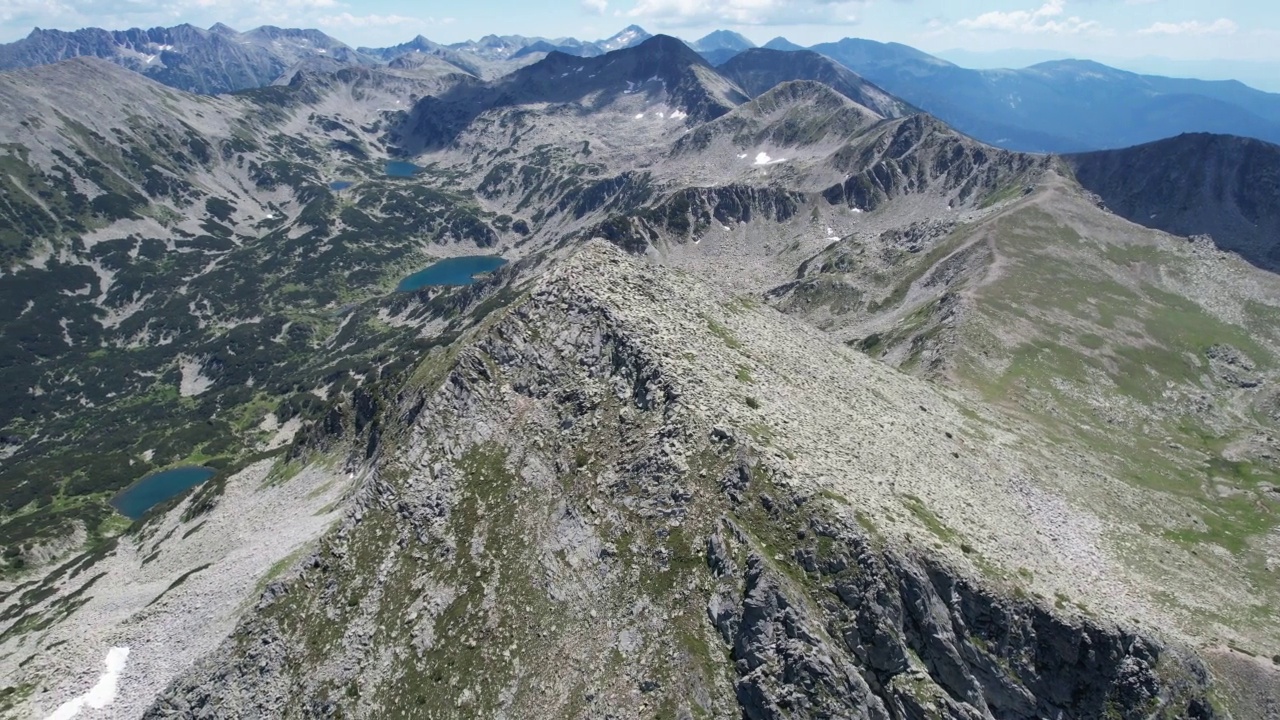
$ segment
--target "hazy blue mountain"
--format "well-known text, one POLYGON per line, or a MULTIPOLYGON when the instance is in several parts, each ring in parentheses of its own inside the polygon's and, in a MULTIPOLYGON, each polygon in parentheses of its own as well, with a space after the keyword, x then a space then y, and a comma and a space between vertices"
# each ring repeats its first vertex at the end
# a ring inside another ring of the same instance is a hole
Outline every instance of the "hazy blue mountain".
POLYGON ((1264 93, 1235 82, 1186 80, 1139 75, 1088 61, 1069 60, 1048 62, 1019 70, 969 70, 904 45, 847 38, 838 42, 818 45, 811 48, 839 62, 893 94, 937 116, 963 132, 1001 147, 1029 151, 1072 152, 1129 146, 1189 132, 1208 132, 1246 136, 1275 142, 1280 141, 1280 95, 1264 93))
POLYGON ((739 33, 725 30, 716 30, 689 44, 700 52, 706 52, 718 50, 729 50, 739 52, 756 47, 754 43, 739 33))
POLYGON ((710 64, 717 67, 726 63, 744 51, 733 49, 722 48, 708 51, 699 51, 699 55, 701 56, 710 64))
POLYGON ((790 51, 804 50, 804 47, 788 40, 784 37, 778 36, 767 42, 762 47, 773 50, 790 51))
MULTIPOLYGON (((1213 80, 1236 80, 1257 89, 1269 92, 1280 92, 1280 62, 1221 59, 1177 59, 1156 56, 1128 57, 1101 55, 1090 58, 1113 67, 1145 75, 1213 80)), ((950 49, 933 53, 939 57, 964 67, 976 69, 1021 68, 1044 62, 1071 59, 1071 54, 1057 51, 1010 49, 980 51, 950 49)))
POLYGON ((611 51, 635 46, 653 36, 637 26, 631 25, 611 37, 597 41, 585 41, 570 37, 556 38, 488 35, 479 39, 445 45, 433 42, 421 36, 403 44, 382 48, 360 48, 361 52, 387 62, 405 53, 417 51, 433 54, 478 77, 492 78, 500 76, 530 62, 535 62, 553 51, 580 57, 596 57, 611 51))
POLYGON ((1072 55, 1068 53, 1048 50, 1016 49, 981 51, 966 50, 958 48, 932 53, 937 57, 960 66, 973 69, 997 69, 1022 68, 1044 62, 1071 59, 1072 55))

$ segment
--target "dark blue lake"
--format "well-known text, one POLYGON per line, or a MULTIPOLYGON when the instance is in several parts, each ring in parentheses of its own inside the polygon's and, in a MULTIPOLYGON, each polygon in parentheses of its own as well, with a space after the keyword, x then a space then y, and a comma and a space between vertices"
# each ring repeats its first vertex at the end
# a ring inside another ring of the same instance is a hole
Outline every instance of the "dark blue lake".
POLYGON ((343 181, 334 181, 329 184, 330 189, 337 191, 340 191, 350 187, 355 183, 352 181, 343 181))
POLYGON ((122 492, 110 501, 111 505, 128 518, 136 520, 154 506, 204 482, 217 473, 214 469, 196 466, 189 466, 165 470, 146 476, 122 492))
POLYGON ((463 256, 440 260, 424 269, 404 278, 397 287, 398 292, 412 292, 429 286, 468 285, 475 283, 474 276, 481 273, 490 272, 506 264, 507 260, 497 256, 463 256))
POLYGON ((385 171, 388 176, 395 177, 412 177, 420 168, 412 163, 401 161, 388 161, 385 167, 385 171))

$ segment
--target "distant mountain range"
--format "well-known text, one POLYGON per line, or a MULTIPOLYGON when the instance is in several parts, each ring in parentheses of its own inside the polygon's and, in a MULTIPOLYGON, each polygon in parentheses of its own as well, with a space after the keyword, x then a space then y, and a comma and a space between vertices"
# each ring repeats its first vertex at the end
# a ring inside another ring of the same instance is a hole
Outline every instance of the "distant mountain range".
POLYGON ((1237 82, 1181 79, 1138 75, 1081 59, 1047 62, 1020 70, 969 70, 901 44, 846 38, 837 42, 817 45, 810 49, 832 58, 880 86, 972 136, 1008 149, 1044 152, 1070 152, 1125 147, 1190 132, 1208 132, 1241 135, 1280 143, 1280 96, 1255 90, 1237 82))
MULTIPOLYGON (((1085 60, 1061 60, 1042 63, 1020 70, 970 70, 905 45, 850 38, 806 48, 777 36, 763 47, 771 52, 815 52, 832 59, 906 104, 934 115, 968 135, 1006 149, 1037 152, 1075 152, 1126 147, 1192 132, 1231 134, 1280 143, 1280 95, 1259 91, 1235 81, 1204 81, 1135 74, 1085 60)), ((653 36, 635 24, 603 40, 489 35, 479 39, 445 45, 420 36, 396 46, 352 48, 317 30, 284 29, 266 26, 242 33, 220 24, 206 30, 192 26, 114 31, 91 28, 70 32, 36 29, 26 38, 0 47, 0 71, 45 64, 80 56, 101 57, 182 90, 211 94, 289 82, 299 70, 331 71, 348 66, 391 65, 402 70, 423 66, 416 56, 428 56, 482 80, 494 80, 555 53, 595 58, 611 51, 632 47, 653 36)), ((718 30, 686 44, 717 68, 756 46, 736 31, 718 30)))
POLYGON ((89 28, 70 32, 36 29, 24 39, 0 46, 0 69, 9 70, 53 63, 76 57, 89 56, 106 59, 175 88, 209 94, 269 85, 292 65, 310 58, 326 57, 343 64, 371 64, 375 63, 348 46, 317 30, 285 29, 267 26, 241 33, 221 24, 205 29, 185 24, 169 28, 135 29, 117 31, 89 28))

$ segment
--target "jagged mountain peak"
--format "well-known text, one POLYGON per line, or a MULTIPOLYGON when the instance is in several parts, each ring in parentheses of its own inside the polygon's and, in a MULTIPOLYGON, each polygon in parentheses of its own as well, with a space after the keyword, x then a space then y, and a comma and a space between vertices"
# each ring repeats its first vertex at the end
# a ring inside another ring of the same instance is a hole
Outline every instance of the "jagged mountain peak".
POLYGON ((636 45, 593 58, 585 58, 554 52, 539 62, 517 71, 501 82, 502 86, 513 89, 534 82, 552 96, 583 95, 596 89, 610 93, 653 92, 659 89, 666 93, 671 104, 693 118, 703 120, 715 117, 747 99, 743 93, 719 76, 701 56, 678 38, 657 34, 636 45))
POLYGON ((413 50, 397 56, 388 62, 387 67, 392 70, 413 71, 424 71, 432 73, 463 73, 474 77, 473 74, 449 62, 445 59, 435 54, 418 50, 413 50))
POLYGON ((756 47, 755 43, 739 33, 727 30, 716 30, 699 39, 691 44, 697 51, 704 52, 717 50, 742 51, 756 47))
POLYGON ((594 57, 584 57, 553 51, 540 60, 480 87, 462 86, 455 92, 422 99, 414 108, 397 137, 409 153, 420 147, 437 147, 453 143, 475 117, 493 110, 548 103, 577 105, 592 114, 613 106, 624 107, 623 114, 643 116, 648 105, 661 102, 674 123, 691 125, 718 117, 748 99, 747 95, 717 72, 693 50, 675 37, 659 35, 637 45, 594 57))
POLYGON ((208 30, 183 23, 174 27, 110 31, 88 27, 74 32, 38 31, 22 40, 0 46, 0 69, 14 69, 56 62, 72 57, 89 55, 105 59, 170 86, 189 91, 212 94, 269 85, 291 66, 311 55, 327 55, 345 63, 368 62, 353 50, 317 30, 284 29, 266 26, 240 35, 223 26, 208 30))
POLYGON ((784 51, 761 48, 754 48, 742 52, 719 67, 718 71, 741 87, 750 95, 759 95, 778 84, 790 80, 814 80, 828 85, 855 102, 884 117, 900 117, 916 111, 909 104, 895 97, 838 63, 813 51, 784 51))
POLYGON ((805 103, 817 109, 831 109, 848 107, 860 109, 868 115, 879 119, 883 117, 865 106, 857 103, 826 83, 807 79, 797 79, 779 83, 742 106, 744 110, 751 107, 759 108, 782 103, 805 103))
POLYGON ((658 33, 644 40, 631 47, 616 51, 623 53, 631 52, 660 53, 669 54, 679 58, 683 58, 692 63, 706 64, 699 54, 681 40, 673 36, 658 33))
MULTIPOLYGON (((653 79, 671 80, 691 67, 710 68, 709 64, 698 54, 677 38, 665 35, 655 35, 636 45, 613 51, 604 56, 585 58, 557 51, 549 53, 544 59, 517 71, 514 75, 526 78, 569 71, 576 76, 585 76, 585 80, 595 80, 594 84, 619 80, 638 82, 653 79)), ((582 77, 574 77, 574 82, 582 82, 582 77)))
POLYGON ((780 162, 779 170, 792 176, 792 186, 817 191, 844 177, 845 167, 835 171, 826 169, 833 154, 859 140, 872 128, 884 120, 881 116, 822 83, 810 80, 785 81, 718 118, 695 128, 675 141, 669 155, 697 167, 714 167, 713 173, 736 172, 744 181, 780 162))
POLYGON ((807 49, 800 45, 790 41, 784 37, 778 36, 765 43, 762 47, 773 50, 786 51, 797 51, 807 49))
POLYGON ((607 52, 632 47, 654 36, 638 25, 632 24, 610 37, 598 42, 599 47, 607 52))

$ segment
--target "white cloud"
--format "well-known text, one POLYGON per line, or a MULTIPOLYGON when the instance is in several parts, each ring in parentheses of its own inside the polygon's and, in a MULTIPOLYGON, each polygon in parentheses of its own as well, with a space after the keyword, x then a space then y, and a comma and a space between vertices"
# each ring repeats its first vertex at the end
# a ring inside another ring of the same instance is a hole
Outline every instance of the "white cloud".
POLYGON ((607 0, 582 0, 582 5, 584 9, 594 13, 603 15, 607 10, 608 3, 607 0))
POLYGON ((958 23, 959 27, 971 30, 994 31, 1024 34, 1077 34, 1098 32, 1103 29, 1097 21, 1085 20, 1077 16, 1066 16, 1066 0, 1048 0, 1042 6, 1033 10, 996 11, 988 12, 973 18, 962 19, 958 23))
POLYGON ((858 22, 857 10, 868 0, 639 0, 626 16, 647 19, 671 26, 696 26, 722 24, 742 26, 823 24, 828 25, 852 25, 858 22))
POLYGON ((1177 23, 1157 22, 1148 27, 1138 31, 1142 35, 1232 35, 1239 29, 1237 23, 1227 18, 1220 18, 1210 23, 1203 23, 1199 21, 1188 21, 1177 23))
POLYGON ((319 17, 316 22, 322 26, 329 27, 371 27, 405 25, 418 26, 434 23, 429 19, 425 20, 418 18, 396 15, 379 15, 375 14, 356 16, 346 12, 319 17))

